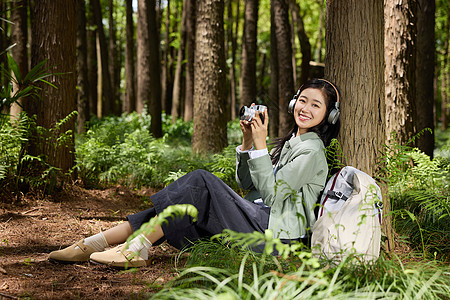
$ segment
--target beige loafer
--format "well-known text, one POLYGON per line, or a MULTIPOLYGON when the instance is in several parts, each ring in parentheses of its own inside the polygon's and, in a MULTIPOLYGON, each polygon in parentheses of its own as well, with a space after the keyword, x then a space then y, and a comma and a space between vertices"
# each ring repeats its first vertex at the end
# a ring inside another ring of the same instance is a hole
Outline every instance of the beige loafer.
POLYGON ((69 263, 86 262, 90 260, 90 255, 96 251, 96 250, 89 246, 83 244, 84 238, 74 244, 61 250, 54 251, 50 253, 48 258, 50 261, 62 263, 69 263))
POLYGON ((141 258, 138 254, 126 249, 126 243, 125 243, 106 251, 93 253, 90 257, 90 262, 106 265, 110 267, 121 269, 136 268, 140 267, 147 266, 147 261, 141 258))

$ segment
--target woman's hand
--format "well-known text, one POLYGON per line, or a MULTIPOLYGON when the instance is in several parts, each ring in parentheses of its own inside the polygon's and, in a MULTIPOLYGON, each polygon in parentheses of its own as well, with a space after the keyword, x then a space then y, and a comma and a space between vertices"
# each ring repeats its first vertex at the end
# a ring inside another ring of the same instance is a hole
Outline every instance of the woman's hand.
POLYGON ((252 147, 253 143, 252 132, 251 123, 245 120, 240 120, 240 126, 243 133, 243 138, 241 148, 242 151, 250 150, 252 147))
POLYGON ((262 113, 258 114, 256 114, 251 123, 251 131, 253 142, 254 145, 256 150, 259 150, 267 148, 266 141, 266 140, 268 133, 268 129, 269 117, 266 108, 262 113), (263 123, 261 116, 260 118, 260 114, 263 116, 263 118, 264 122, 263 123))

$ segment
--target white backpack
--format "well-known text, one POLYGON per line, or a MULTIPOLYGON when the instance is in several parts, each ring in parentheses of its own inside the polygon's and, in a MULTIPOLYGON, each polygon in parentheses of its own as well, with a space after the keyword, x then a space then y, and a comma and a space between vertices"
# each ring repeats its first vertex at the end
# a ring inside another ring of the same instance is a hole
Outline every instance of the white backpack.
POLYGON ((379 258, 381 238, 382 198, 380 189, 373 178, 367 174, 353 167, 346 166, 330 178, 327 183, 321 198, 318 219, 313 227, 311 246, 314 254, 323 255, 329 259, 339 260, 350 254, 359 254, 365 262, 379 258))

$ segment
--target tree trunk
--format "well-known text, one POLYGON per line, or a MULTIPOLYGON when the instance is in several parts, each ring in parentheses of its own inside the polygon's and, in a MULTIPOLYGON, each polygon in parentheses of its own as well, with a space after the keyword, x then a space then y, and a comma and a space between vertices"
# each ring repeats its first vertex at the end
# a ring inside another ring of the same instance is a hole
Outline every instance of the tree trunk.
POLYGON ((276 29, 275 28, 277 43, 276 42, 278 62, 278 104, 280 109, 279 118, 279 130, 278 135, 282 136, 286 135, 293 125, 293 118, 289 116, 287 110, 289 101, 291 100, 294 92, 293 72, 291 58, 292 60, 292 50, 288 8, 289 9, 287 0, 273 0, 274 8, 274 18, 276 29))
POLYGON ((101 64, 102 86, 102 99, 101 112, 100 116, 105 116, 110 115, 113 111, 113 107, 114 95, 113 90, 111 84, 111 75, 109 71, 109 64, 108 49, 102 21, 102 12, 99 0, 90 0, 92 3, 93 15, 97 29, 97 34, 99 45, 99 49, 101 57, 101 64))
POLYGON ((447 3, 447 18, 445 28, 445 36, 446 36, 442 55, 443 57, 441 69, 441 112, 441 130, 444 131, 448 128, 448 110, 447 106, 450 104, 449 99, 448 87, 450 82, 449 77, 447 70, 449 69, 448 66, 450 50, 450 45, 449 41, 450 37, 450 5, 447 3))
POLYGON ((239 0, 236 0, 236 19, 233 18, 233 14, 232 5, 233 1, 229 0, 228 11, 228 24, 229 22, 228 31, 228 39, 231 44, 231 66, 229 71, 230 85, 230 95, 229 93, 230 100, 231 120, 234 120, 236 117, 236 68, 235 66, 237 45, 237 31, 239 23, 239 0), (233 30, 233 26, 235 26, 236 31, 233 30))
POLYGON ((86 23, 86 4, 85 0, 77 0, 77 21, 78 25, 77 34, 77 83, 78 87, 77 92, 77 108, 78 112, 77 123, 77 132, 81 134, 84 130, 84 125, 87 120, 89 120, 89 100, 88 96, 89 88, 87 64, 87 46, 86 23))
POLYGON ((390 143, 394 142, 390 134, 395 133, 398 142, 405 145, 416 131, 414 119, 415 115, 415 83, 414 79, 415 61, 415 25, 414 14, 415 10, 413 0, 404 1, 402 0, 385 0, 385 60, 386 66, 385 71, 386 115, 386 140, 390 143))
MULTIPOLYGON (((49 129, 76 109, 76 38, 77 33, 76 10, 76 0, 57 0, 53 1, 36 1, 33 8, 32 41, 32 66, 47 59, 45 66, 55 73, 63 73, 65 75, 51 76, 47 79, 58 88, 56 89, 46 84, 40 84, 40 91, 41 101, 25 101, 25 109, 30 115, 37 114, 37 125, 49 129)), ((61 147, 56 147, 54 140, 50 141, 41 139, 40 141, 33 140, 30 144, 30 154, 35 156, 44 155, 52 166, 60 168, 65 172, 74 166, 74 140, 72 135, 71 139, 61 147)), ((74 132, 76 120, 72 119, 61 126, 60 133, 70 130, 74 132)))
MULTIPOLYGON (((326 8, 326 33, 325 77, 338 85, 341 93, 341 129, 338 137, 346 160, 344 164, 351 165, 369 174, 376 175, 379 155, 384 152, 383 145, 385 141, 385 121, 384 73, 383 2, 376 0, 365 1, 353 0, 341 0, 339 1, 327 1, 326 8)), ((388 249, 392 248, 392 233, 391 224, 387 213, 383 223, 383 230, 388 238, 388 249)), ((384 193, 383 197, 385 212, 389 211, 388 195, 384 193)))
POLYGON ((311 49, 311 45, 308 37, 305 30, 304 25, 303 19, 300 13, 300 7, 295 0, 291 0, 293 23, 297 23, 297 34, 299 39, 302 56, 301 71, 299 80, 300 84, 304 83, 309 79, 310 67, 310 62, 312 59, 311 49))
POLYGON ((150 53, 149 46, 150 48, 149 35, 149 0, 138 0, 137 35, 137 112, 140 114, 144 112, 144 108, 148 103, 150 99, 150 53))
POLYGON ((226 100, 226 85, 224 85, 226 78, 226 72, 224 46, 224 31, 223 22, 224 4, 223 0, 201 0, 197 2, 197 12, 196 41, 197 45, 195 55, 195 75, 194 98, 194 128, 192 140, 193 151, 198 153, 219 152, 227 145, 227 130, 226 117, 224 113, 224 104, 226 100))
POLYGON ((177 118, 181 115, 181 107, 183 92, 182 94, 183 82, 183 76, 185 65, 183 62, 185 58, 186 29, 187 6, 182 9, 182 19, 180 29, 180 42, 178 50, 177 61, 174 80, 173 89, 172 105, 171 110, 172 122, 175 122, 177 118))
MULTIPOLYGON (((22 1, 13 2, 11 3, 12 7, 11 14, 11 22, 14 22, 11 26, 11 43, 16 45, 11 50, 11 56, 13 57, 19 68, 22 79, 28 72, 28 58, 27 41, 28 37, 27 16, 27 9, 28 5, 26 0, 20 0, 22 1)), ((24 99, 19 99, 17 103, 13 103, 10 109, 10 113, 11 117, 16 118, 17 116, 22 110, 21 104, 24 99)), ((19 87, 13 84, 13 91, 18 90, 19 87)), ((1 52, 5 49, 0 49, 1 52)), ((6 54, 1 56, 6 57, 6 54)), ((6 69, 9 68, 5 65, 6 69)))
POLYGON ((193 119, 194 105, 194 69, 195 69, 194 65, 196 46, 196 8, 197 2, 194 0, 186 0, 186 11, 187 15, 186 24, 186 45, 187 49, 186 66, 186 74, 185 95, 184 118, 185 121, 189 121, 193 119))
POLYGON ((240 106, 246 105, 248 106, 253 102, 255 102, 257 93, 256 78, 257 45, 257 30, 258 14, 259 0, 247 0, 245 3, 245 8, 244 29, 242 49, 242 60, 240 84, 240 106))
POLYGON ((323 20, 323 16, 324 12, 323 9, 324 0, 316 0, 320 8, 319 21, 318 31, 317 46, 316 52, 317 62, 320 63, 322 62, 322 44, 323 20))
POLYGON ((151 117, 151 126, 150 130, 153 136, 157 138, 162 137, 161 100, 161 82, 160 71, 161 69, 159 49, 160 42, 158 29, 157 25, 156 2, 155 0, 150 0, 149 3, 149 42, 150 58, 149 62, 150 72, 150 102, 148 106, 151 117))
POLYGON ((116 115, 120 115, 120 67, 121 63, 120 58, 119 44, 117 42, 117 35, 116 22, 114 18, 114 0, 109 0, 109 5, 108 3, 109 11, 108 17, 109 23, 109 37, 108 41, 109 69, 113 99, 111 99, 111 112, 116 115))
POLYGON ((122 111, 125 112, 130 113, 136 110, 136 83, 135 56, 134 58, 135 51, 134 42, 135 44, 134 33, 134 28, 133 13, 132 0, 126 0, 126 37, 125 60, 125 65, 126 87, 126 94, 125 98, 123 102, 123 106, 122 111))
POLYGON ((278 100, 278 61, 277 44, 276 27, 274 17, 275 19, 274 6, 274 0, 271 0, 270 11, 271 9, 271 18, 270 53, 270 66, 271 70, 270 77, 269 98, 268 111, 270 120, 269 125, 269 136, 273 139, 278 137, 279 126, 279 122, 280 110, 278 100))
POLYGON ((433 133, 427 132, 417 140, 417 147, 432 158, 434 150, 434 86, 435 44, 435 1, 422 0, 418 0, 417 19, 417 43, 416 41, 417 56, 415 73, 416 103, 416 108, 421 108, 416 110, 417 130, 420 131, 426 128, 430 128, 433 133))
POLYGON ((97 73, 98 71, 97 50, 97 30, 93 14, 93 2, 89 0, 87 23, 88 21, 87 40, 87 61, 88 73, 89 91, 88 95, 89 101, 89 110, 90 114, 96 116, 100 117, 98 110, 99 95, 97 90, 98 82, 98 77, 97 73))

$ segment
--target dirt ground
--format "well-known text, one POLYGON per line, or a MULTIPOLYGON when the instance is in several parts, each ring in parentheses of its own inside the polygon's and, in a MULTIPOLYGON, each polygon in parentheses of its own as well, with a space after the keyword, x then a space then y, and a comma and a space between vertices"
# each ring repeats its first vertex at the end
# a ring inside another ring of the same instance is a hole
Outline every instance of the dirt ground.
POLYGON ((123 187, 115 187, 103 190, 88 190, 75 186, 71 186, 65 190, 55 195, 39 199, 35 197, 25 197, 20 206, 0 204, 0 299, 129 299, 143 299, 159 290, 161 286, 177 274, 175 259, 179 251, 165 243, 151 249, 152 265, 132 271, 120 271, 89 263, 77 264, 62 264, 50 263, 47 259, 49 252, 68 246, 84 237, 112 227, 123 221, 125 216, 149 207, 148 200, 153 191, 149 190, 135 192, 123 187))

